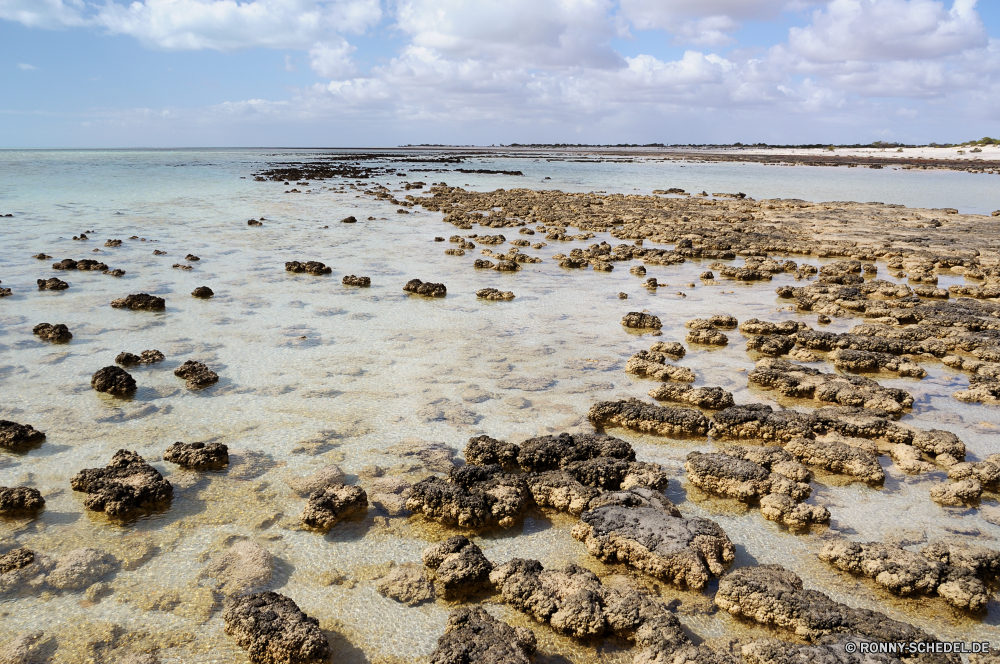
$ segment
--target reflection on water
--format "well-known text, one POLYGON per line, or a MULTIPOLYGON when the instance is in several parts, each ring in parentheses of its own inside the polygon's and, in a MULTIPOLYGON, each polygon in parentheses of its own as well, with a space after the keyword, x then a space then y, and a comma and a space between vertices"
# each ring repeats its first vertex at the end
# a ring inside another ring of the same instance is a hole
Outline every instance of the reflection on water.
MULTIPOLYGON (((56 558, 82 546, 106 550, 128 564, 87 592, 17 593, 0 598, 1 637, 39 628, 59 641, 58 659, 84 661, 89 635, 121 627, 105 641, 138 650, 162 646, 162 661, 243 661, 244 656, 222 632, 219 598, 198 572, 241 537, 260 542, 277 560, 271 584, 332 630, 341 661, 398 657, 405 661, 432 652, 449 610, 440 602, 409 608, 377 595, 372 582, 391 562, 419 561, 423 547, 454 532, 422 521, 376 516, 318 535, 297 526, 304 501, 285 481, 334 463, 363 485, 375 466, 416 481, 433 471, 449 453, 423 449, 436 442, 460 452, 470 436, 482 433, 515 441, 548 432, 590 430, 585 414, 595 400, 644 395, 655 383, 624 374, 625 360, 655 338, 626 332, 619 322, 626 311, 647 310, 664 320, 662 340, 683 340, 685 320, 722 313, 773 320, 802 319, 774 296, 774 287, 795 281, 783 273, 768 284, 700 285, 701 261, 646 269, 668 287, 650 292, 620 262, 612 273, 561 270, 549 256, 611 237, 524 250, 545 260, 512 274, 472 270, 479 249, 450 257, 433 237, 454 232, 436 213, 395 214, 395 208, 333 183, 312 183, 307 194, 286 194, 282 183, 256 183, 248 176, 271 156, 261 152, 0 152, 0 212, 17 215, 0 222, 0 281, 15 294, 0 301, 0 417, 31 424, 49 435, 45 444, 22 455, 0 452, 0 486, 27 484, 42 490, 48 505, 36 521, 0 521, 0 552, 18 544, 56 558), (81 468, 103 466, 120 447, 136 451, 166 475, 176 489, 168 511, 121 524, 86 510, 68 480, 81 468), (160 349, 167 361, 129 369, 140 387, 132 399, 119 400, 91 391, 89 377, 123 351, 136 352, 160 349), (221 441, 233 451, 230 470, 196 474, 161 461, 166 446, 177 441, 221 441), (212 388, 191 392, 172 370, 189 358, 203 362, 222 377, 212 388), (139 291, 166 297, 166 312, 112 310, 110 300, 139 291), (52 261, 93 257, 128 273, 121 279, 95 272, 53 272, 52 261), (66 345, 39 341, 30 331, 39 322, 66 323, 75 337, 66 345), (447 299, 408 296, 401 288, 411 277, 447 284, 447 299), (321 260, 334 269, 324 278, 284 272, 286 260, 321 260), (512 302, 479 302, 473 293, 486 286, 515 292, 512 302), (39 292, 33 282, 56 274, 72 285, 66 292, 39 292), (370 289, 341 286, 346 274, 371 276, 370 289), (216 297, 203 301, 188 294, 201 284, 212 287, 216 297), (173 269, 188 253, 201 257, 190 270, 173 269), (246 219, 262 217, 264 227, 247 227, 246 219), (103 247, 107 238, 123 239, 121 247, 103 247), (88 242, 69 239, 86 230, 88 242), (351 214, 358 224, 337 223, 351 214)), ((1000 608, 994 600, 984 621, 959 616, 938 599, 901 600, 821 564, 815 554, 832 531, 865 541, 905 535, 916 541, 952 534, 995 540, 1000 534, 1000 507, 986 500, 981 510, 944 509, 929 501, 928 488, 942 473, 905 477, 889 464, 882 490, 819 475, 814 498, 834 514, 830 527, 795 536, 746 509, 702 496, 683 479, 683 457, 693 449, 713 450, 713 442, 663 440, 615 430, 635 446, 639 459, 661 462, 676 474, 669 493, 686 516, 706 516, 719 522, 739 548, 737 564, 780 563, 837 600, 880 610, 951 640, 994 639, 1000 608)), ((394 190, 402 179, 446 180, 479 188, 546 185, 570 190, 739 189, 757 197, 786 194, 820 170, 700 163, 682 176, 679 165, 499 161, 525 171, 526 177, 428 173, 381 181, 394 190)), ((711 610, 707 596, 675 590, 595 561, 571 535, 572 517, 536 513, 510 531, 485 536, 483 551, 497 563, 515 556, 538 558, 547 566, 574 561, 605 575, 624 575, 681 602, 682 620, 704 640, 759 633, 711 610)), ((879 378, 884 385, 906 387, 917 401, 906 422, 955 431, 978 459, 997 451, 998 411, 949 398, 965 378, 932 361, 925 380, 879 378)), ((837 170, 811 198, 873 199, 859 183, 913 177, 936 182, 941 201, 923 201, 927 187, 897 186, 893 202, 965 208, 1000 202, 972 202, 987 177, 950 173, 898 173, 837 170)), ((772 400, 774 394, 747 389, 746 370, 753 368, 738 331, 725 349, 690 349, 680 364, 695 369, 699 385, 717 385, 733 392, 738 403, 772 400)), ((533 625, 543 647, 575 661, 594 661, 596 646, 563 639, 503 606, 490 609, 513 624, 533 625)), ((601 650, 602 661, 631 661, 611 644, 601 650)), ((857 321, 839 320, 827 329, 844 332, 857 321)))

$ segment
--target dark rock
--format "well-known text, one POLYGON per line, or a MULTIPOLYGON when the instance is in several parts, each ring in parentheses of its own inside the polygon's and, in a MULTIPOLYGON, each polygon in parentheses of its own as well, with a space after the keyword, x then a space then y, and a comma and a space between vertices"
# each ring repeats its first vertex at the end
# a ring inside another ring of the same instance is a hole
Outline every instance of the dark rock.
POLYGON ((629 312, 622 320, 622 325, 628 328, 639 329, 662 329, 662 323, 660 319, 656 316, 639 312, 629 312))
POLYGON ((492 288, 485 288, 477 291, 476 294, 477 298, 496 301, 503 300, 511 300, 515 298, 515 295, 510 291, 502 291, 492 288))
POLYGON ((203 363, 193 360, 187 360, 179 367, 174 372, 175 375, 186 380, 186 386, 190 389, 199 389, 215 383, 220 379, 216 372, 212 371, 203 363))
POLYGON ((575 434, 562 433, 556 436, 545 436, 528 439, 520 447, 517 453, 517 463, 524 471, 542 471, 561 468, 575 462, 605 457, 630 461, 635 461, 635 453, 631 445, 620 439, 610 436, 590 434, 575 434))
POLYGON ((95 511, 103 511, 112 516, 120 516, 139 509, 156 509, 172 498, 172 485, 154 468, 148 464, 136 453, 126 450, 119 450, 105 468, 85 469, 76 474, 71 481, 72 490, 86 492, 85 507, 95 511))
POLYGON ((479 606, 458 608, 450 614, 445 634, 439 638, 437 648, 431 655, 430 664, 527 664, 536 648, 536 638, 530 630, 520 627, 514 628, 494 618, 479 606))
POLYGON ((229 464, 228 446, 220 443, 204 443, 198 442, 187 444, 180 442, 176 442, 167 448, 163 459, 186 468, 201 470, 206 469, 219 469, 229 464))
POLYGON ((214 291, 210 288, 206 286, 199 286, 192 291, 191 296, 199 298, 210 298, 214 296, 214 291))
POLYGON ((64 259, 61 261, 57 262, 52 265, 52 268, 56 270, 70 270, 77 269, 77 261, 70 259, 64 259))
POLYGON ((683 403, 701 408, 716 410, 728 408, 734 405, 733 395, 719 387, 701 387, 695 388, 688 385, 682 385, 663 383, 662 385, 649 391, 648 395, 656 400, 683 403))
POLYGON ((65 343, 72 339, 73 335, 65 324, 60 324, 52 325, 48 323, 43 323, 36 325, 33 329, 33 333, 43 339, 59 343, 65 343))
POLYGON ((342 283, 349 286, 370 287, 371 283, 370 277, 362 276, 350 275, 343 277, 342 283))
POLYGON ((414 484, 405 506, 413 512, 419 512, 438 522, 469 528, 482 528, 492 526, 511 527, 520 519, 529 505, 530 493, 523 478, 503 472, 500 466, 469 466, 450 470, 448 480, 431 477, 414 484))
POLYGON ((22 569, 33 563, 35 559, 35 553, 29 549, 22 547, 10 551, 0 556, 0 575, 17 570, 22 569))
POLYGON ((517 459, 520 449, 518 445, 494 439, 486 435, 471 437, 464 451, 465 458, 467 463, 483 466, 497 464, 507 470, 517 469, 517 459))
POLYGON ((324 263, 316 261, 301 262, 297 261, 290 261, 285 263, 285 269, 290 272, 297 273, 308 273, 317 276, 332 274, 332 268, 325 265, 324 263))
POLYGON ((788 441, 799 436, 814 437, 815 419, 790 410, 775 411, 772 407, 762 404, 746 404, 732 407, 715 414, 712 419, 709 434, 714 438, 759 439, 763 440, 788 441))
POLYGON ((139 364, 148 364, 157 363, 162 361, 166 358, 163 353, 157 350, 143 350, 140 356, 124 351, 115 357, 115 362, 123 366, 131 366, 139 364))
POLYGON ((357 219, 352 215, 341 220, 341 223, 357 223, 357 219))
POLYGON ((341 521, 347 519, 362 518, 367 514, 368 506, 367 494, 362 487, 347 485, 337 483, 328 485, 314 492, 311 496, 301 516, 301 521, 307 526, 322 530, 328 530, 341 521))
POLYGON ((64 290, 70 288, 68 283, 57 278, 54 277, 46 280, 38 279, 37 283, 39 290, 64 290))
POLYGON ((245 650, 250 661, 256 664, 315 664, 328 661, 331 655, 329 643, 319 626, 319 621, 302 612, 292 599, 274 592, 262 592, 244 596, 236 599, 226 607, 223 616, 225 633, 235 638, 236 644, 245 650))
POLYGON ((884 483, 885 475, 876 455, 869 451, 834 440, 823 441, 804 438, 796 438, 786 444, 784 449, 806 464, 821 467, 832 472, 853 476, 867 482, 884 483))
POLYGON ((197 256, 192 254, 188 254, 187 256, 186 254, 185 260, 192 261, 200 261, 201 259, 197 256))
POLYGON ((432 577, 437 594, 444 599, 453 599, 477 593, 490 588, 490 575, 494 566, 485 556, 477 545, 464 536, 459 535, 425 549, 422 555, 424 565, 433 572, 432 577))
POLYGON ((93 389, 97 391, 106 393, 121 397, 129 395, 135 392, 137 385, 134 379, 130 374, 119 367, 113 365, 109 365, 97 371, 92 377, 91 384, 93 389))
POLYGON ((625 368, 626 373, 663 381, 694 382, 696 378, 695 373, 689 368, 672 365, 666 363, 668 359, 674 359, 675 356, 653 351, 640 351, 629 358, 625 368))
POLYGON ((445 284, 437 283, 423 282, 418 279, 412 279, 405 285, 403 290, 410 293, 434 297, 443 297, 447 295, 447 290, 445 284))
POLYGON ((138 310, 161 311, 165 309, 165 302, 164 298, 143 293, 131 294, 124 298, 115 299, 111 302, 111 306, 115 308, 125 308, 133 310, 138 310))
POLYGON ((709 420, 699 411, 692 409, 667 407, 648 404, 633 398, 625 400, 600 402, 591 407, 588 416, 591 422, 598 426, 609 424, 615 424, 629 429, 666 436, 704 436, 709 430, 709 420))
POLYGON ((0 448, 18 451, 37 445, 44 441, 45 437, 44 433, 36 430, 30 425, 25 425, 5 420, 0 420, 0 448))
POLYGON ((689 344, 692 343, 707 345, 716 345, 723 346, 728 344, 728 337, 721 332, 715 329, 694 329, 686 335, 686 340, 689 344))
POLYGON ((17 487, 11 488, 0 486, 0 515, 11 515, 34 512, 40 509, 45 505, 45 501, 40 492, 34 488, 24 487, 17 487))

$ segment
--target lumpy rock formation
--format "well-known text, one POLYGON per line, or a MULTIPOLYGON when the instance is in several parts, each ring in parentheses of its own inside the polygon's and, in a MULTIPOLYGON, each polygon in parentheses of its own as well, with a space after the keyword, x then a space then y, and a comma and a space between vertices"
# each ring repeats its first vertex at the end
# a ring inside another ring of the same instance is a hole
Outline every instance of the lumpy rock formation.
POLYGON ((229 604, 223 615, 225 633, 233 637, 238 645, 246 651, 249 659, 256 664, 316 664, 327 661, 331 654, 329 643, 319 627, 318 620, 303 613, 292 599, 274 592, 262 592, 241 597, 229 604))
POLYGON ((153 509, 172 499, 173 486, 154 468, 147 463, 137 453, 126 450, 119 450, 105 468, 85 469, 76 474, 71 481, 72 490, 86 493, 85 506, 92 510, 105 512, 111 516, 120 516, 139 509, 153 509))

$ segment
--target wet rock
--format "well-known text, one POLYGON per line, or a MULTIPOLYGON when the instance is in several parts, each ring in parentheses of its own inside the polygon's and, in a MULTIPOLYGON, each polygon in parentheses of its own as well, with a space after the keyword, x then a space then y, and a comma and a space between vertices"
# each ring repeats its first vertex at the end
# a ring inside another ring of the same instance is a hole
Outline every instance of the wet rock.
POLYGON ((151 364, 160 362, 165 359, 165 355, 161 351, 155 350, 145 350, 139 355, 123 351, 115 358, 115 362, 120 365, 127 366, 131 366, 141 364, 151 364))
POLYGON ((390 516, 406 516, 410 513, 406 506, 406 502, 412 490, 412 485, 399 477, 387 477, 374 480, 369 490, 369 499, 372 506, 385 512, 390 516))
POLYGON ((756 439, 763 440, 788 441, 801 436, 814 437, 814 420, 795 411, 787 410, 775 411, 772 407, 762 404, 746 404, 732 407, 715 414, 712 419, 709 434, 714 438, 756 439))
POLYGON ((688 454, 685 464, 688 478, 692 483, 707 492, 734 498, 743 501, 757 501, 769 494, 775 493, 788 495, 798 502, 807 498, 811 492, 809 485, 770 471, 762 465, 749 460, 721 453, 705 453, 694 451, 688 454))
POLYGON ((825 507, 796 502, 792 497, 784 494, 770 494, 761 499, 760 504, 761 514, 767 519, 782 524, 792 530, 799 530, 804 529, 815 523, 827 523, 830 518, 830 513, 825 507))
POLYGON ((332 268, 327 266, 323 262, 313 261, 302 262, 298 261, 289 261, 285 263, 285 270, 294 273, 306 273, 317 276, 327 275, 332 273, 332 268))
POLYGON ((639 312, 629 312, 622 320, 622 325, 628 328, 639 329, 662 329, 662 323, 660 319, 656 316, 639 312))
POLYGON ((970 384, 968 389, 955 392, 952 396, 957 400, 969 403, 976 403, 995 404, 1000 403, 1000 380, 991 376, 975 375, 970 378, 970 384))
POLYGON ((59 343, 65 343, 72 339, 73 335, 65 324, 60 324, 52 325, 48 323, 41 323, 33 327, 33 334, 40 337, 42 339, 59 343))
POLYGON ((40 651, 43 643, 44 632, 38 631, 23 632, 0 647, 0 664, 33 664, 44 661, 45 657, 40 651))
POLYGON ((346 275, 342 281, 343 285, 365 287, 370 287, 371 283, 371 278, 366 276, 346 275))
POLYGON ((995 491, 1000 489, 1000 453, 991 455, 981 462, 965 462, 952 465, 948 470, 948 477, 954 480, 974 479, 982 484, 984 489, 995 491))
POLYGON ((660 341, 653 344, 650 349, 650 353, 660 353, 669 357, 674 360, 682 358, 687 353, 685 348, 680 342, 664 342, 660 341))
POLYGON ((718 387, 701 387, 695 388, 688 385, 678 385, 665 383, 660 386, 649 391, 648 395, 656 400, 672 402, 683 403, 701 408, 717 410, 734 406, 733 394, 718 387))
POLYGON ((774 323, 753 318, 745 321, 739 325, 739 331, 745 335, 793 335, 802 329, 806 328, 805 324, 798 321, 791 321, 791 320, 774 323))
POLYGON ((485 288, 477 291, 476 294, 477 298, 496 301, 499 300, 511 300, 515 298, 515 295, 510 291, 502 291, 492 288, 485 288))
POLYGON ((772 357, 776 357, 787 354, 795 347, 795 340, 781 335, 772 335, 770 336, 754 336, 749 338, 746 345, 747 351, 755 351, 761 354, 772 357))
POLYGON ((299 496, 306 497, 331 485, 340 484, 344 484, 345 480, 345 474, 337 465, 327 465, 306 476, 290 478, 285 479, 286 484, 299 496))
POLYGON ((483 259, 476 259, 473 264, 473 267, 477 269, 493 269, 496 265, 491 261, 483 259))
POLYGON ((106 393, 121 397, 130 395, 135 392, 137 385, 133 377, 127 372, 117 366, 109 365, 99 370, 93 374, 91 382, 92 388, 97 391, 106 393))
POLYGON ((36 430, 30 425, 26 425, 6 420, 0 420, 0 448, 17 451, 25 449, 39 444, 45 440, 45 433, 36 430))
POLYGON ((672 516, 659 509, 606 506, 582 513, 580 523, 572 530, 573 537, 584 542, 591 554, 605 562, 619 562, 630 565, 653 576, 675 584, 695 589, 704 588, 710 578, 720 576, 735 557, 735 547, 720 527, 712 521, 700 518, 685 519, 672 516))
POLYGON ((247 221, 247 225, 250 226, 263 226, 262 222, 259 221, 254 219, 251 219, 247 221))
MULTIPOLYGON (((635 452, 628 442, 611 436, 590 434, 574 434, 562 433, 555 436, 545 436, 528 439, 522 443, 517 452, 517 464, 525 471, 542 471, 562 468, 574 462, 585 461, 602 457, 631 461, 635 461, 635 452)), ((512 451, 507 449, 505 455, 512 451)))
POLYGON ((974 611, 980 611, 989 600, 989 593, 982 581, 970 570, 960 567, 955 567, 902 548, 876 542, 862 543, 843 540, 834 540, 826 543, 819 554, 820 559, 838 569, 872 578, 881 586, 899 596, 938 594, 955 607, 974 611))
POLYGON ((203 363, 193 360, 187 360, 180 366, 174 370, 174 375, 186 380, 186 386, 190 389, 199 389, 218 382, 219 376, 216 372, 212 371, 203 363))
POLYGON ((193 297, 205 299, 210 298, 214 296, 214 291, 210 288, 206 286, 199 286, 193 290, 191 294, 193 297))
POLYGON ((387 575, 377 581, 376 590, 379 594, 404 604, 411 606, 419 604, 434 597, 434 588, 426 577, 421 566, 414 563, 406 563, 392 568, 387 575))
POLYGON ((616 424, 625 428, 666 436, 703 436, 708 432, 709 420, 697 410, 682 408, 667 407, 648 404, 633 398, 625 400, 600 402, 591 407, 588 414, 589 420, 597 426, 616 424))
POLYGON ((708 319, 701 319, 699 318, 691 319, 685 322, 685 327, 689 329, 696 330, 723 329, 732 329, 737 327, 737 318, 726 315, 715 315, 708 319))
POLYGON ((565 464, 562 469, 573 478, 585 485, 606 490, 629 489, 638 486, 659 490, 667 488, 668 475, 660 465, 655 463, 630 461, 605 457, 599 457, 593 459, 565 464))
POLYGON ((565 471, 556 470, 536 473, 529 473, 525 478, 533 499, 536 504, 541 507, 548 507, 574 515, 578 515, 591 508, 591 504, 602 496, 603 492, 597 488, 585 485, 565 471))
POLYGON ((65 290, 69 288, 69 284, 68 283, 57 278, 53 277, 46 280, 40 279, 37 280, 38 290, 52 290, 56 291, 61 290, 65 290))
POLYGON ((980 482, 972 478, 968 478, 954 483, 947 483, 939 484, 931 488, 930 493, 932 500, 942 505, 949 506, 963 506, 977 503, 981 497, 983 489, 980 482))
POLYGON ((138 310, 161 311, 165 309, 165 302, 164 298, 143 293, 129 295, 124 298, 115 299, 111 302, 111 306, 115 308, 124 308, 132 310, 138 310))
POLYGON ((360 487, 337 483, 328 485, 314 492, 310 497, 301 517, 302 523, 309 527, 321 530, 328 530, 341 521, 347 519, 362 518, 367 514, 368 506, 368 499, 366 491, 360 487))
POLYGON ((866 482, 879 483, 884 482, 885 474, 874 453, 836 440, 819 440, 803 438, 796 438, 785 445, 784 449, 806 464, 820 467, 835 473, 840 473, 856 477, 866 482))
POLYGON ((514 628, 494 618, 481 607, 464 607, 451 612, 445 634, 438 639, 438 646, 431 656, 430 664, 527 664, 536 649, 536 638, 530 630, 523 628, 514 628))
POLYGON ((697 378, 690 368, 666 364, 666 360, 671 357, 665 354, 652 351, 639 351, 628 360, 625 369, 626 373, 639 376, 652 378, 660 381, 671 380, 682 382, 692 382, 697 378))
POLYGON ((767 625, 793 630, 797 636, 813 641, 830 634, 852 634, 882 641, 934 641, 930 635, 908 624, 893 620, 881 613, 869 610, 852 608, 834 601, 819 591, 803 589, 802 580, 796 575, 778 565, 761 565, 736 569, 721 579, 715 598, 716 605, 732 615, 767 625))
POLYGON ((8 516, 33 513, 45 506, 45 500, 37 489, 22 486, 13 488, 0 486, 0 515, 8 516))
POLYGON ((491 584, 490 575, 494 568, 493 564, 487 559, 478 546, 466 537, 459 535, 425 549, 422 555, 423 564, 430 570, 437 595, 445 599, 453 599, 475 594, 490 588, 491 584))
POLYGON ((897 468, 908 474, 917 474, 923 472, 930 472, 936 470, 935 465, 928 462, 923 461, 920 450, 905 444, 895 444, 888 447, 888 452, 897 468))
POLYGON ((249 540, 243 540, 235 543, 224 553, 213 558, 200 573, 199 577, 211 580, 212 587, 227 597, 233 598, 260 590, 268 585, 273 578, 274 560, 269 551, 260 545, 249 540))
POLYGON ((498 465, 486 466, 468 466, 458 469, 452 469, 447 480, 431 477, 414 484, 406 504, 409 510, 422 513, 429 518, 442 523, 469 528, 480 528, 492 526, 511 527, 522 517, 529 504, 530 493, 524 479, 518 476, 504 473, 498 465))
POLYGON ((0 297, 6 297, 11 296, 13 292, 12 289, 8 288, 0 287, 0 297))
POLYGON ((86 493, 85 506, 93 511, 104 511, 110 516, 122 516, 136 510, 158 508, 171 499, 173 487, 157 470, 148 464, 137 453, 119 449, 105 468, 85 469, 76 474, 71 481, 72 490, 86 493))
POLYGON ((442 297, 446 296, 447 292, 446 286, 441 283, 437 283, 423 282, 419 279, 412 279, 404 287, 404 291, 409 293, 433 297, 442 297))
POLYGON ((125 275, 127 271, 120 269, 111 269, 103 271, 103 274, 107 274, 116 277, 121 277, 125 275))
POLYGON ((33 563, 35 559, 35 553, 27 548, 22 547, 10 551, 0 556, 0 575, 24 568, 33 563))
POLYGON ((185 468, 199 470, 220 469, 228 465, 229 461, 228 447, 220 443, 204 443, 200 442, 190 443, 176 442, 167 448, 164 457, 165 461, 175 463, 185 468))
POLYGON ((58 561, 55 567, 45 578, 45 582, 50 586, 61 590, 74 591, 84 590, 108 574, 119 568, 119 563, 115 557, 103 551, 90 548, 81 548, 69 552, 58 561))
POLYGON ((770 638, 761 639, 742 646, 741 653, 746 664, 804 664, 808 662, 822 662, 830 664, 899 664, 902 660, 895 654, 861 652, 862 644, 873 643, 868 639, 864 639, 851 635, 838 635, 819 638, 819 643, 812 645, 797 644, 770 638), (848 642, 854 645, 848 647, 848 642))
POLYGON ((899 356, 888 353, 847 349, 837 349, 829 354, 828 358, 833 361, 835 367, 841 370, 859 372, 888 371, 897 373, 901 376, 924 378, 927 374, 926 370, 917 364, 899 356))
POLYGON ((341 223, 357 223, 357 218, 352 215, 351 215, 341 220, 341 223))
POLYGON ((628 294, 624 292, 619 292, 618 295, 619 299, 628 299, 628 294))
POLYGON ((237 645, 245 650, 250 661, 256 664, 309 664, 327 661, 331 655, 329 643, 319 627, 319 621, 302 612, 292 599, 274 592, 263 592, 244 596, 233 601, 226 608, 223 615, 225 633, 234 637, 237 645))
POLYGON ((992 580, 1000 576, 1000 552, 978 544, 965 541, 949 540, 937 540, 929 543, 922 548, 920 553, 928 558, 956 567, 960 567, 968 570, 984 580, 992 580))
POLYGON ((772 446, 763 447, 734 445, 725 447, 725 454, 737 458, 753 462, 767 469, 797 482, 808 483, 813 477, 812 472, 795 458, 790 452, 780 447, 772 446))
POLYGON ((728 337, 721 332, 715 329, 698 329, 690 331, 686 336, 686 341, 690 344, 716 345, 723 346, 728 344, 728 337))
POLYGON ((77 261, 70 259, 64 259, 60 261, 53 264, 52 268, 56 270, 72 270, 77 269, 77 261))
POLYGON ((497 464, 507 470, 512 470, 518 467, 517 458, 520 452, 520 447, 515 444, 495 439, 487 435, 471 437, 464 451, 464 455, 467 463, 483 466, 497 464))

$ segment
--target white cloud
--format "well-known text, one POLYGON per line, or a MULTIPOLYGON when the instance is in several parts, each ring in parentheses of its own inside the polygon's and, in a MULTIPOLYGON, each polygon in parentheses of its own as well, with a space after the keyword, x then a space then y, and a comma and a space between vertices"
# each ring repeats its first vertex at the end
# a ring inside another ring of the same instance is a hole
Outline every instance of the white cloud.
POLYGON ((309 50, 310 66, 316 73, 325 78, 340 78, 354 73, 356 69, 351 59, 351 54, 357 49, 345 40, 341 40, 340 43, 319 43, 309 50))
POLYGON ((0 0, 0 19, 22 23, 24 26, 52 29, 83 25, 85 21, 82 16, 86 8, 83 0, 0 0))
POLYGON ((25 63, 18 63, 17 67, 22 71, 26 71, 37 70, 37 67, 33 65, 25 63))

